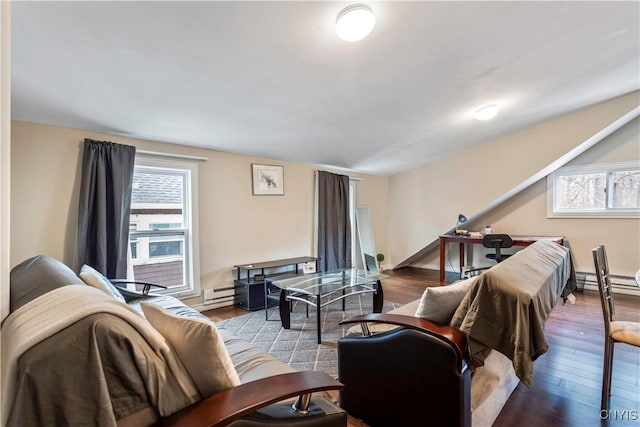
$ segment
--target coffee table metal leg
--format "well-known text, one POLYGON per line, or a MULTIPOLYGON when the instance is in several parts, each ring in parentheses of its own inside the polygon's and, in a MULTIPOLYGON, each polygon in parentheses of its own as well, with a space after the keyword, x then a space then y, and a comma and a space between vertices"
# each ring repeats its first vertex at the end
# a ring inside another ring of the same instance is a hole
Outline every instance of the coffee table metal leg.
POLYGON ((264 292, 265 298, 264 296, 265 302, 265 321, 268 321, 268 300, 267 296, 268 292, 268 285, 269 287, 268 281, 266 278, 264 281, 264 292))
POLYGON ((280 315, 282 327, 286 329, 290 329, 290 318, 289 303, 286 298, 287 294, 287 291, 283 289, 280 293, 279 308, 280 315))
POLYGON ((316 295, 316 301, 317 321, 317 340, 318 344, 321 344, 321 304, 320 295, 316 295))
POLYGON ((373 309, 374 313, 381 313, 382 311, 384 300, 384 295, 381 281, 377 281, 377 288, 376 292, 373 293, 373 309))

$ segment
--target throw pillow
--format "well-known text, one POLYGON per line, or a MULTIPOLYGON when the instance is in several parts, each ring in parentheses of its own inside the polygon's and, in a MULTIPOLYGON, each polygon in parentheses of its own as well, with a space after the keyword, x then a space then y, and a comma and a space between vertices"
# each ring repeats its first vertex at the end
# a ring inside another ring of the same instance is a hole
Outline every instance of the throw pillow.
POLYGON ((240 380, 232 362, 220 333, 212 322, 201 319, 180 316, 172 313, 161 307, 153 304, 142 302, 140 305, 145 316, 151 324, 166 340, 178 356, 194 383, 203 398, 207 397, 217 392, 239 385, 240 380))
POLYGON ((79 275, 82 280, 88 285, 98 289, 119 300, 123 302, 126 302, 124 298, 117 289, 106 277, 96 270, 90 266, 85 264, 82 267, 79 275))
POLYGON ((477 279, 478 276, 449 285, 437 287, 427 287, 423 294, 418 308, 414 317, 422 317, 439 324, 448 324, 457 308, 466 294, 477 279))

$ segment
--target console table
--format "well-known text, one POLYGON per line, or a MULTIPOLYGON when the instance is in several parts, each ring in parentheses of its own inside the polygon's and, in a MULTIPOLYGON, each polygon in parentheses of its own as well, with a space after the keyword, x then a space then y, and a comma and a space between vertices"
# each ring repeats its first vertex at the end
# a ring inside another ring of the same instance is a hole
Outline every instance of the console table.
MULTIPOLYGON (((440 262, 439 269, 440 267, 439 278, 440 282, 443 282, 445 277, 445 272, 444 268, 445 264, 445 250, 448 242, 455 242, 459 243, 459 252, 460 272, 464 266, 465 256, 465 244, 482 244, 483 236, 477 237, 462 235, 448 234, 439 236, 440 262)), ((564 236, 535 236, 511 235, 514 246, 527 246, 539 240, 550 240, 559 244, 562 245, 564 240, 564 236)))
POLYGON ((306 256, 304 257, 299 257, 238 265, 235 265, 237 278, 234 282, 236 297, 236 305, 247 310, 257 310, 265 308, 265 300, 264 287, 265 279, 269 277, 283 277, 286 275, 299 275, 301 272, 300 266, 313 261, 317 272, 317 264, 318 258, 314 257, 306 256))

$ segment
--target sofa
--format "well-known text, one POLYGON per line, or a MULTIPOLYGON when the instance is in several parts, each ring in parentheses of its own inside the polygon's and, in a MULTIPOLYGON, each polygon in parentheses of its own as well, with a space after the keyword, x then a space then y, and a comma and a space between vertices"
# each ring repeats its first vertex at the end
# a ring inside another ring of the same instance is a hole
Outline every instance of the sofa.
POLYGON ((115 288, 107 279, 98 277, 98 284, 89 286, 65 264, 50 257, 41 255, 26 260, 12 269, 10 287, 10 314, 2 323, 2 370, 4 383, 2 397, 3 426, 117 426, 178 425, 190 426, 213 425, 253 426, 276 424, 290 426, 346 426, 347 413, 332 403, 327 390, 336 390, 342 387, 336 380, 321 372, 297 372, 271 355, 222 329, 217 329, 209 319, 171 296, 140 293, 115 288))
POLYGON ((571 259, 569 249, 549 241, 540 241, 522 250, 479 275, 450 285, 427 289, 421 298, 387 313, 358 316, 345 320, 343 324, 358 324, 349 330, 349 334, 338 341, 338 379, 346 386, 340 393, 339 404, 351 415, 373 426, 402 425, 423 425, 428 419, 429 425, 490 427, 520 380, 529 387, 533 380, 533 361, 548 350, 543 330, 544 322, 563 293, 572 275, 571 259))

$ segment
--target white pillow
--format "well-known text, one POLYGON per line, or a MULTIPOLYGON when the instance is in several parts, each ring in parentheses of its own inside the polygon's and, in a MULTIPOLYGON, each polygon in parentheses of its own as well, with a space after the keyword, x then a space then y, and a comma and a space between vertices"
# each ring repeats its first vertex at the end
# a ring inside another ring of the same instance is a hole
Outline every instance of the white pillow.
POLYGON ((414 317, 422 317, 439 324, 448 324, 457 308, 468 291, 479 275, 453 284, 436 287, 428 287, 424 292, 417 310, 414 317))
POLYGON ((140 305, 145 316, 151 324, 166 340, 178 356, 203 398, 207 397, 217 392, 239 385, 240 380, 229 355, 221 335, 213 323, 202 319, 193 318, 176 315, 161 307, 153 304, 142 302, 140 305))
POLYGON ((88 285, 98 289, 119 300, 123 302, 126 302, 124 298, 112 283, 105 277, 99 272, 90 266, 85 264, 82 267, 79 275, 82 280, 88 285))

